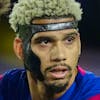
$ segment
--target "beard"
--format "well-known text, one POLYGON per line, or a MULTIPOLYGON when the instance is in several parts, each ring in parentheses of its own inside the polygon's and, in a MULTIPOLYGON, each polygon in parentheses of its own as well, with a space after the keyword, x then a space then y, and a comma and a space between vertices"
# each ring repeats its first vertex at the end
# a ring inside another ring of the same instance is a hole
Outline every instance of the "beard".
POLYGON ((45 89, 46 93, 45 91, 46 94, 44 95, 48 97, 48 100, 54 100, 54 95, 58 93, 64 92, 68 86, 69 84, 69 82, 71 78, 72 74, 70 72, 70 76, 69 74, 68 78, 65 83, 55 84, 58 83, 59 80, 56 81, 55 79, 56 82, 52 83, 49 83, 46 79, 44 82, 45 89))
MULTIPOLYGON (((54 95, 54 93, 59 93, 65 90, 69 83, 69 81, 66 81, 66 83, 63 83, 58 85, 54 83, 50 84, 48 83, 44 83, 46 87, 47 91, 51 91, 54 95)), ((69 80, 71 77, 72 75, 68 76, 70 77, 69 80)))
POLYGON ((56 79, 56 78, 52 80, 49 80, 48 74, 50 70, 51 70, 57 66, 58 65, 54 65, 50 67, 48 67, 47 70, 46 68, 44 72, 46 73, 42 76, 44 76, 44 84, 48 93, 48 90, 50 92, 51 90, 51 93, 49 94, 59 93, 65 90, 66 88, 69 84, 69 82, 72 76, 72 71, 71 67, 65 64, 58 64, 64 66, 67 68, 68 72, 66 76, 62 79, 56 79))

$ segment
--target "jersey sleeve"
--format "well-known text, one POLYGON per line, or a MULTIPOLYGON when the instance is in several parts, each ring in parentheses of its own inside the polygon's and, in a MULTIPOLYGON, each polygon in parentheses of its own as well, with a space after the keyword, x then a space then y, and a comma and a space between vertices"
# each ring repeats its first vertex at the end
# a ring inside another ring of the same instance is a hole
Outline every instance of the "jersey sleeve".
POLYGON ((31 98, 29 90, 28 85, 27 76, 26 75, 26 71, 23 69, 14 69, 10 70, 1 75, 0 76, 0 100, 30 100, 32 99, 27 99, 30 97, 31 98))

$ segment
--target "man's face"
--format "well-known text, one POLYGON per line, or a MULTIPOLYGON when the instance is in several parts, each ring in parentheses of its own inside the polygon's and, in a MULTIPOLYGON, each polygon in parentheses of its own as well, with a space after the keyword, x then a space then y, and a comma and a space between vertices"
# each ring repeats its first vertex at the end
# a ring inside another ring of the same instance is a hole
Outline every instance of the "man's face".
POLYGON ((41 32, 34 34, 31 40, 31 48, 33 52, 37 55, 40 60, 41 64, 40 66, 40 70, 44 78, 44 84, 46 84, 48 86, 62 87, 69 84, 70 81, 73 75, 75 75, 74 71, 78 70, 77 69, 77 65, 80 53, 80 39, 78 31, 75 29, 64 29, 66 30, 49 31, 45 32, 41 32))

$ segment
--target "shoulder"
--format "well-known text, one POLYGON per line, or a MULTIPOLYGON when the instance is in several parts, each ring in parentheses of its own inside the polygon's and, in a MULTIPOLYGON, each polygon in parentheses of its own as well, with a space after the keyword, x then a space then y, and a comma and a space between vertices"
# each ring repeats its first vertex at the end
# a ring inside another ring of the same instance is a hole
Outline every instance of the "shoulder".
POLYGON ((87 71, 85 77, 84 75, 84 80, 86 81, 84 81, 88 87, 88 88, 91 87, 91 89, 95 90, 94 89, 100 90, 100 76, 96 76, 94 73, 90 72, 87 71))
POLYGON ((27 99, 29 95, 30 97, 29 91, 27 77, 25 69, 12 69, 14 70, 10 70, 6 72, 2 75, 1 74, 0 83, 0 100, 1 100, 2 97, 3 99, 4 100, 24 100, 22 99, 27 100, 29 99, 27 99))
POLYGON ((26 77, 26 73, 24 69, 14 69, 10 70, 1 75, 0 76, 0 88, 6 87, 7 89, 8 87, 8 85, 12 87, 17 85, 19 81, 20 81, 26 77))
POLYGON ((93 72, 87 71, 83 69, 80 67, 78 67, 78 79, 81 79, 81 82, 87 85, 89 85, 87 84, 92 85, 94 85, 99 86, 99 89, 100 87, 99 82, 100 84, 100 76, 95 75, 93 72), (90 84, 88 83, 92 83, 90 84))
POLYGON ((5 72, 4 74, 0 75, 0 79, 1 81, 6 80, 11 80, 9 81, 14 80, 16 80, 25 75, 25 70, 23 69, 18 69, 14 68, 16 69, 12 69, 10 70, 5 72))
POLYGON ((88 88, 86 90, 88 98, 88 100, 100 100, 100 76, 96 76, 96 75, 90 72, 87 72, 86 78, 87 78, 86 88, 88 88))
POLYGON ((80 84, 81 88, 81 93, 84 97, 84 100, 95 100, 100 100, 100 84, 100 77, 95 75, 94 73, 87 71, 86 71, 82 69, 83 70, 79 70, 79 74, 81 75, 79 75, 81 79, 81 84, 80 82, 81 86, 80 84), (99 99, 96 99, 97 98, 99 98, 99 99), (92 99, 94 98, 95 98, 95 99, 92 99), (87 98, 89 99, 86 99, 87 98))

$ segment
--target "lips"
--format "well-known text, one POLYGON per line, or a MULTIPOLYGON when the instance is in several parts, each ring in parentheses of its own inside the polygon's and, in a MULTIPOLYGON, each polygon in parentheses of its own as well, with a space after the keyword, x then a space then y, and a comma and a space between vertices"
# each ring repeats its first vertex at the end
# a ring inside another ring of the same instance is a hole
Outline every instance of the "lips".
POLYGON ((68 72, 68 68, 64 66, 57 66, 49 70, 49 74, 51 77, 52 78, 57 79, 61 79, 65 78, 65 77, 68 72))

